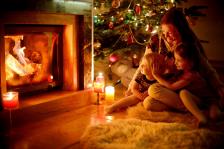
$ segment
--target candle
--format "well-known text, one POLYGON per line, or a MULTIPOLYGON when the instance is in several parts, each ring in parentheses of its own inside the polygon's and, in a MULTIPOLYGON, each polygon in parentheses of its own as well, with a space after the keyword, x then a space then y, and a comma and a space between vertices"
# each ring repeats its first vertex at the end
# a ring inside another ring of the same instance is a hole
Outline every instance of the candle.
POLYGON ((94 92, 101 93, 104 91, 104 84, 103 84, 99 82, 94 82, 94 92))
POLYGON ((3 94, 3 107, 6 109, 13 109, 18 107, 19 106, 18 93, 19 92, 7 92, 3 94))
POLYGON ((113 86, 106 86, 105 89, 105 99, 107 103, 111 103, 115 100, 114 99, 115 90, 113 86))
MULTIPOLYGON (((99 73, 97 77, 96 75, 96 80, 94 86, 96 86, 96 88, 100 89, 100 92, 104 92, 104 90, 105 82, 104 77, 102 73, 99 73)), ((95 90, 95 87, 94 88, 95 90)), ((97 92, 97 91, 96 90, 96 92, 97 92)))
POLYGON ((53 75, 49 75, 48 78, 48 82, 51 83, 53 82, 53 75))

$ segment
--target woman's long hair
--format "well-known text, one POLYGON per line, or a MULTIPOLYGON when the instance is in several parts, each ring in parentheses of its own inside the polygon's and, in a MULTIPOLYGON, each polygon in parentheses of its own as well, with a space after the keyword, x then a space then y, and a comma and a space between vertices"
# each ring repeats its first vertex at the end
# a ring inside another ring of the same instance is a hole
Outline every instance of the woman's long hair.
POLYGON ((199 51, 197 50, 195 45, 187 43, 183 43, 179 45, 174 51, 174 53, 178 54, 178 55, 184 59, 189 61, 192 62, 193 66, 192 65, 192 70, 200 71, 199 70, 200 67, 199 66, 200 60, 199 51))
POLYGON ((204 50, 199 40, 195 34, 190 27, 186 18, 183 12, 182 13, 182 9, 180 9, 173 7, 165 13, 165 14, 162 18, 160 24, 172 24, 177 29, 180 34, 182 42, 187 43, 193 43, 195 44, 197 49, 200 53, 206 57, 204 50))

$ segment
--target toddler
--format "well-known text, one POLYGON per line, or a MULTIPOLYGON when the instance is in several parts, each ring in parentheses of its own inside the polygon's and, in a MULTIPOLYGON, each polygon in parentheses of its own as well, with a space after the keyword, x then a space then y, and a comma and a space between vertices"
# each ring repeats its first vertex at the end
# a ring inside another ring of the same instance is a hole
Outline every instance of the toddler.
POLYGON ((132 94, 121 99, 117 101, 113 104, 107 107, 106 106, 105 112, 108 114, 113 112, 119 109, 134 105, 145 99, 148 95, 148 89, 150 85, 156 82, 152 74, 151 68, 153 63, 156 63, 161 66, 160 68, 160 72, 157 73, 164 73, 165 71, 166 66, 165 65, 165 59, 163 55, 156 53, 150 53, 143 56, 140 66, 140 71, 136 77, 135 80, 132 85, 132 94))

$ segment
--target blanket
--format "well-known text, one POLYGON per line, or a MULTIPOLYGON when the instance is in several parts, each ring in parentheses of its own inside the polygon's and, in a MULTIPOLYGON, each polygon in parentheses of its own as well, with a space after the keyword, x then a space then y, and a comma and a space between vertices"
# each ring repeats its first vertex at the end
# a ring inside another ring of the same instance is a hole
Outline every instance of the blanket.
POLYGON ((196 149, 216 149, 224 147, 224 143, 223 141, 224 134, 220 132, 212 131, 208 129, 192 129, 185 125, 186 124, 178 123, 150 122, 146 120, 130 119, 119 119, 121 120, 116 120, 110 123, 96 125, 94 126, 90 126, 87 128, 80 141, 82 148, 87 149, 159 149, 196 149))
POLYGON ((224 148, 224 141, 222 141, 224 136, 224 131, 219 130, 218 125, 212 127, 217 129, 203 128, 197 128, 195 125, 197 120, 189 113, 162 112, 152 112, 146 111, 140 102, 137 106, 131 107, 127 109, 128 118, 124 119, 119 119, 103 124, 91 125, 87 128, 82 136, 80 141, 82 148, 87 149, 159 149, 196 149, 215 149, 224 148))

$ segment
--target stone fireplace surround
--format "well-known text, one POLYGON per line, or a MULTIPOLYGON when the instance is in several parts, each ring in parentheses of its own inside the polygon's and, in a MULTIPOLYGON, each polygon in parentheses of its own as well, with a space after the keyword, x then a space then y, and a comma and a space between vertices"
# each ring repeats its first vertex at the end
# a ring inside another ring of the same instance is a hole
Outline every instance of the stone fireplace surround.
MULTIPOLYGON (((92 90, 82 90, 84 81, 83 66, 82 62, 83 60, 81 52, 83 41, 83 16, 79 15, 57 14, 48 13, 32 12, 10 12, 0 16, 0 67, 1 74, 0 72, 1 95, 8 90, 6 89, 5 70, 5 64, 4 41, 4 26, 8 24, 15 24, 55 25, 64 25, 63 34, 63 85, 62 90, 44 93, 25 98, 26 97, 20 97, 20 107, 17 109, 12 111, 12 116, 14 125, 12 126, 16 127, 23 124, 35 121, 52 116, 59 113, 71 110, 87 105, 91 103, 92 95, 92 90)), ((8 121, 8 110, 0 110, 0 116, 1 122, 5 122, 0 124, 0 128, 4 128, 9 126, 8 121)))

